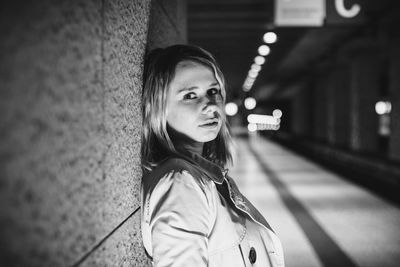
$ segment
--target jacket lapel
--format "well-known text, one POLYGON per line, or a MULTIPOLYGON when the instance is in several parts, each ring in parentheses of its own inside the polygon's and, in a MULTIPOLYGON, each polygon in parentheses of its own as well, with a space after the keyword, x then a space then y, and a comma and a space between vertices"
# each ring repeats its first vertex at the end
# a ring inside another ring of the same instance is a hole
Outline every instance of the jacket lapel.
POLYGON ((232 178, 227 175, 225 178, 225 182, 223 185, 227 186, 229 193, 229 197, 235 206, 240 210, 248 215, 256 222, 260 224, 266 228, 274 232, 270 225, 262 215, 251 203, 239 190, 236 184, 232 178))

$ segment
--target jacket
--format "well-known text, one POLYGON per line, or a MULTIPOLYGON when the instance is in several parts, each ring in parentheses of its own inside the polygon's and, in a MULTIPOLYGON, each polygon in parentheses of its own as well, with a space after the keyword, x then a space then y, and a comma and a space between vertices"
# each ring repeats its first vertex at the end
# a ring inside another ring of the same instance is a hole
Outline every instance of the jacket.
POLYGON ((191 266, 228 267, 261 266, 284 267, 284 262, 281 244, 278 238, 268 223, 252 204, 241 194, 232 178, 228 176, 226 170, 196 154, 191 154, 183 157, 170 158, 166 160, 151 172, 143 177, 141 189, 141 222, 143 245, 154 266, 191 266))

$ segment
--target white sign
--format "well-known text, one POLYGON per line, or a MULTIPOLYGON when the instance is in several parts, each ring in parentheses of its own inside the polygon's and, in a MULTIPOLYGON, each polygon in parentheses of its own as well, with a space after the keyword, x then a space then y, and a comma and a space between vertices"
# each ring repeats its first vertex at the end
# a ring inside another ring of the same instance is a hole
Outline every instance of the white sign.
POLYGON ((311 26, 318 27, 323 25, 325 16, 325 0, 275 0, 275 16, 274 20, 276 26, 300 26, 298 27, 311 26))

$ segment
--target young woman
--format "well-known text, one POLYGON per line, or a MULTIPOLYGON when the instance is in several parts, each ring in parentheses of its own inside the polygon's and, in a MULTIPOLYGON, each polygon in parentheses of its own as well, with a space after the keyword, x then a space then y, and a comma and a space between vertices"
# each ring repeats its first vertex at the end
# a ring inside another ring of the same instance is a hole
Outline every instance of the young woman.
POLYGON ((264 218, 240 192, 224 168, 231 160, 230 143, 231 139, 224 111, 225 95, 225 85, 223 76, 214 58, 206 51, 196 46, 176 45, 162 49, 152 50, 145 63, 144 84, 142 100, 143 106, 143 129, 142 162, 144 174, 142 181, 141 196, 142 205, 141 216, 142 237, 145 249, 154 266, 183 266, 187 267, 204 266, 228 267, 245 266, 284 266, 283 256, 280 241, 264 218))

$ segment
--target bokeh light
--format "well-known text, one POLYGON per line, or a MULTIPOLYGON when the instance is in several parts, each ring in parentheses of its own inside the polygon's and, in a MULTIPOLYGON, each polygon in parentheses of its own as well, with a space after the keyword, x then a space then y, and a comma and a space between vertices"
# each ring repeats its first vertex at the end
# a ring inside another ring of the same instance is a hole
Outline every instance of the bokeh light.
POLYGON ((249 97, 244 100, 244 105, 246 109, 251 110, 255 108, 256 106, 256 101, 253 97, 249 97))
POLYGON ((266 45, 261 45, 258 49, 258 51, 259 55, 263 56, 267 56, 270 52, 270 48, 266 45))
POLYGON ((277 35, 273 32, 268 32, 264 34, 263 39, 265 43, 271 44, 276 42, 277 40, 277 35))
POLYGON ((232 116, 236 115, 238 111, 238 107, 236 103, 232 102, 230 102, 225 105, 225 111, 228 116, 232 116))

